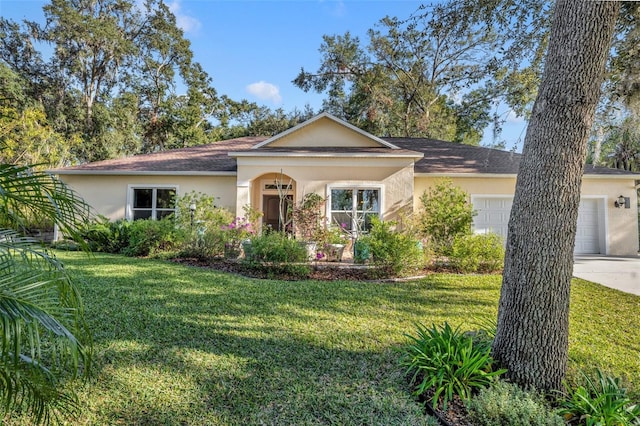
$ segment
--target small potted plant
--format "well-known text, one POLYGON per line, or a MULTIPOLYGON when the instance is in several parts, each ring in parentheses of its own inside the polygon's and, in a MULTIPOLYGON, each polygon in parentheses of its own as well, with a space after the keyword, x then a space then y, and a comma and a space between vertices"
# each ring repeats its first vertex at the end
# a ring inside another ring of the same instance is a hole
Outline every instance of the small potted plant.
POLYGON ((232 222, 227 225, 223 225, 221 228, 225 233, 225 237, 224 254, 225 258, 234 260, 241 256, 242 250, 242 242, 249 238, 254 233, 254 229, 250 221, 243 217, 237 217, 232 222))
POLYGON ((348 237, 343 228, 335 225, 328 225, 322 232, 323 252, 325 256, 325 260, 339 262, 341 261, 348 237))

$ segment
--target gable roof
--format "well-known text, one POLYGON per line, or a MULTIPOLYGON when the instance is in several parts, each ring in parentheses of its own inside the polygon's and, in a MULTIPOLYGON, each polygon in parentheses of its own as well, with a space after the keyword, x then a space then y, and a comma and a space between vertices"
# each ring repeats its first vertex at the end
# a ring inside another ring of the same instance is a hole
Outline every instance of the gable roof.
MULTIPOLYGON (((327 122, 335 127, 344 128, 358 136, 367 143, 367 147, 383 147, 391 149, 397 149, 399 148, 381 138, 375 136, 357 127, 326 112, 323 112, 302 123, 295 126, 264 141, 255 145, 252 149, 258 149, 271 146, 287 147, 281 143, 293 134, 305 130, 315 127, 322 122, 327 122)), ((322 146, 349 147, 357 147, 354 145, 348 144, 327 144, 322 146)), ((289 147, 295 146, 300 147, 297 145, 290 145, 289 147)))
MULTIPOLYGON (((286 157, 361 157, 414 158, 414 172, 418 174, 452 175, 457 174, 516 175, 520 166, 521 154, 501 150, 423 138, 408 138, 376 137, 328 113, 322 113, 273 137, 243 137, 197 146, 129 157, 95 162, 49 171, 56 174, 153 175, 180 174, 185 175, 237 175, 237 157, 281 156, 286 157)), ((586 165, 585 175, 628 176, 638 176, 638 174, 622 170, 586 165)))

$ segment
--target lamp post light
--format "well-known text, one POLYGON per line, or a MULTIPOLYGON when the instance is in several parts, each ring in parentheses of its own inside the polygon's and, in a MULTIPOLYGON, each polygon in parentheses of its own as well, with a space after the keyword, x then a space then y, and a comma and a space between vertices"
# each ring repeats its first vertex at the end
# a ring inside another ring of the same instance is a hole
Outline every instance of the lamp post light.
POLYGON ((190 214, 191 224, 192 228, 194 224, 194 219, 196 208, 197 207, 195 202, 192 202, 189 206, 190 214))

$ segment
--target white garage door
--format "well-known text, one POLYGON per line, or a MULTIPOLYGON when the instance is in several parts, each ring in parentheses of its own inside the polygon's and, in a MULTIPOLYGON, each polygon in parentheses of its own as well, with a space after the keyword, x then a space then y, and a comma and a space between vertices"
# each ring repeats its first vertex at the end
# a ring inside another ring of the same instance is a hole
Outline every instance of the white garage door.
POLYGON ((477 213, 473 221, 473 228, 475 233, 485 233, 492 232, 498 234, 505 240, 507 236, 509 216, 512 205, 512 198, 472 197, 473 208, 477 213))
MULTIPOLYGON (((474 218, 473 223, 474 232, 479 233, 494 232, 506 239, 508 230, 508 226, 509 216, 512 204, 512 198, 496 197, 472 197, 472 202, 477 214, 474 218)), ((599 199, 583 199, 580 205, 578 219, 576 239, 574 251, 577 254, 596 254, 601 252, 600 243, 600 224, 599 199)))
POLYGON ((578 254, 596 254, 601 253, 599 241, 600 234, 599 229, 600 218, 598 206, 600 200, 592 199, 583 199, 580 204, 578 216, 577 230, 575 244, 574 252, 578 254))

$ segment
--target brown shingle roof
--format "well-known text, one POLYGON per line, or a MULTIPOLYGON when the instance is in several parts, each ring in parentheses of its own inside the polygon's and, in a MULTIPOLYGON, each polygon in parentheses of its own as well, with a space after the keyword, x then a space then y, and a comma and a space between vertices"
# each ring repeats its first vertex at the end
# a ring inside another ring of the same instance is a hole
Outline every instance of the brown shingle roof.
POLYGON ((186 172, 235 172, 237 168, 236 159, 228 156, 228 152, 245 150, 249 149, 254 145, 267 139, 267 137, 243 137, 209 144, 148 154, 138 155, 124 158, 101 161, 50 171, 59 174, 82 172, 91 173, 111 172, 117 173, 186 172))
MULTIPOLYGON (((334 153, 341 154, 374 154, 409 155, 421 152, 425 156, 415 162, 415 173, 452 174, 456 173, 517 174, 521 158, 520 154, 506 151, 422 138, 386 138, 382 139, 400 148, 396 150, 385 148, 338 148, 324 147, 294 148, 274 148, 264 147, 251 151, 255 153, 285 153, 318 155, 334 153)), ((243 137, 239 138, 186 148, 91 163, 52 171, 59 174, 86 173, 106 174, 193 173, 234 173, 237 169, 236 159, 228 155, 229 152, 240 152, 250 150, 252 146, 268 139, 267 137, 243 137)), ((596 175, 633 175, 634 173, 621 170, 586 165, 585 174, 596 175)))
POLYGON ((415 173, 463 173, 516 174, 518 170, 520 159, 520 154, 500 150, 422 138, 383 138, 387 141, 404 149, 410 149, 423 153, 424 157, 415 164, 415 173))
MULTIPOLYGON (((381 138, 399 147, 423 153, 424 157, 415 163, 415 173, 444 173, 448 174, 459 173, 513 174, 517 174, 522 154, 501 150, 422 138, 381 138)), ((635 173, 623 170, 603 167, 595 167, 591 165, 585 165, 585 175, 634 175, 635 173)))

